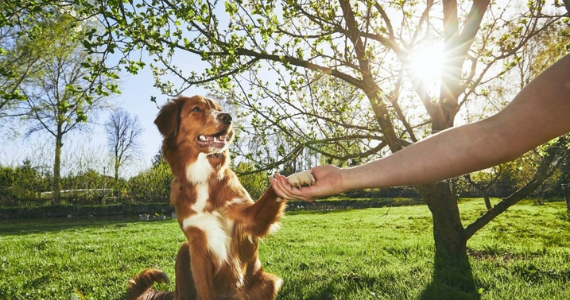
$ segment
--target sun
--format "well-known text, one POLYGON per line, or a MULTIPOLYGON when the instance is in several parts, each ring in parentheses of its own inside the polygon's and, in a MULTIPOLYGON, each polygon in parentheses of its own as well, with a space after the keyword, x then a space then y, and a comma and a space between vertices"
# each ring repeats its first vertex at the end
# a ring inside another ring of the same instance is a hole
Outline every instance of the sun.
POLYGON ((435 43, 419 47, 411 53, 411 71, 416 75, 421 77, 426 81, 433 81, 438 80, 441 78, 443 54, 443 46, 435 43))

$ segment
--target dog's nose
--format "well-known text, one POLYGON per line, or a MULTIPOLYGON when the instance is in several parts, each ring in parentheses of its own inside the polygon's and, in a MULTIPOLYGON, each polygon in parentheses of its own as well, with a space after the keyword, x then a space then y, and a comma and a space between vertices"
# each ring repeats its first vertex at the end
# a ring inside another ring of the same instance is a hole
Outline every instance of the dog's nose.
POLYGON ((232 118, 230 114, 226 113, 220 113, 218 116, 218 120, 222 121, 225 124, 231 124, 232 120, 232 118))

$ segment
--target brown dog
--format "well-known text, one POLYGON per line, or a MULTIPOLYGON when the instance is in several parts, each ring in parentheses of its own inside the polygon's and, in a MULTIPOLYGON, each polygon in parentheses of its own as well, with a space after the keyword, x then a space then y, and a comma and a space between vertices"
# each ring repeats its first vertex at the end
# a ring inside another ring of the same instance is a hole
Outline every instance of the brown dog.
MULTIPOLYGON (((165 274, 160 270, 147 269, 130 281, 127 291, 127 299, 147 300, 156 299, 198 299, 202 300, 225 299, 250 299, 267 300, 275 298, 283 282, 275 275, 263 271, 258 255, 258 239, 268 235, 277 224, 285 207, 283 199, 279 198, 272 187, 268 188, 258 201, 253 201, 236 176, 228 167, 230 162, 228 147, 234 135, 231 116, 221 111, 220 106, 212 100, 198 96, 190 97, 179 97, 163 106, 155 122, 164 139, 162 149, 165 160, 169 163, 174 177, 171 189, 171 203, 175 208, 180 226, 188 241, 181 246, 176 259, 176 290, 172 292, 160 292, 150 288, 154 282, 169 281, 165 274)), ((315 181, 309 172, 301 172, 288 177, 293 185, 311 184, 315 181)))

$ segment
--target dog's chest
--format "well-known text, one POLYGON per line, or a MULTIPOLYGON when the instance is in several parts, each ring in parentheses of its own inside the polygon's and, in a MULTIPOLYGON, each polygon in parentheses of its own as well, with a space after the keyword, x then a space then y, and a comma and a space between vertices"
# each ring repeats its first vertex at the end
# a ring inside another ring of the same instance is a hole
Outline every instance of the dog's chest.
POLYGON ((199 184, 194 186, 195 192, 195 202, 191 205, 191 209, 196 212, 199 213, 203 213, 209 199, 209 186, 206 184, 199 184))
POLYGON ((194 213, 183 220, 182 227, 184 231, 190 228, 198 229, 205 234, 207 245, 211 253, 221 261, 227 261, 229 254, 233 223, 224 213, 224 209, 212 209, 211 204, 211 193, 210 188, 207 183, 193 185, 195 200, 190 204, 190 208, 194 213))
POLYGON ((186 167, 186 176, 188 181, 192 183, 199 183, 206 182, 209 178, 211 174, 215 172, 215 171, 210 162, 206 154, 200 153, 195 161, 186 167))

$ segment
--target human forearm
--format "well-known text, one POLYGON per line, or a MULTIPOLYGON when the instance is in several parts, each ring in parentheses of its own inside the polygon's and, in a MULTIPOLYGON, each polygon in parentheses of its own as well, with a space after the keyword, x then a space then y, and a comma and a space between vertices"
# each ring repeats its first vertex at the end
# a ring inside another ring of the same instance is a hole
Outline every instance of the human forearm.
POLYGON ((366 188, 412 185, 427 183, 445 179, 492 166, 501 161, 510 159, 509 154, 502 150, 500 139, 494 138, 493 129, 486 123, 475 123, 466 125, 445 131, 405 148, 398 152, 386 157, 357 167, 344 169, 341 171, 344 190, 350 190, 366 188))
POLYGON ((496 118, 491 118, 483 121, 454 128, 440 133, 407 147, 402 150, 381 159, 356 167, 340 169, 333 166, 319 166, 311 169, 316 181, 316 185, 299 189, 295 189, 287 185, 284 177, 277 175, 274 181, 279 194, 286 199, 296 199, 311 200, 352 190, 368 188, 378 188, 409 185, 415 185, 433 182, 489 167, 516 157, 518 153, 513 151, 508 145, 510 139, 505 138, 505 126, 496 118))

